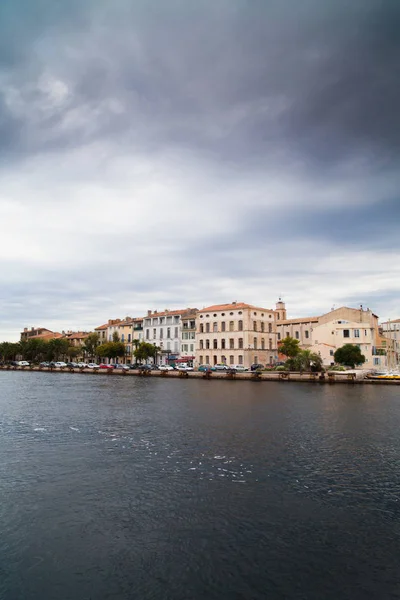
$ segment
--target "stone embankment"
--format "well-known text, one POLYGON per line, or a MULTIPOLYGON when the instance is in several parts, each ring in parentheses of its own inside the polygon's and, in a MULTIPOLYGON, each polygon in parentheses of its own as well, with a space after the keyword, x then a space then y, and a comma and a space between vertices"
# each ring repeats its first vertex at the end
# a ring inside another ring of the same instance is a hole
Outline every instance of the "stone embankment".
POLYGON ((353 372, 333 372, 321 373, 273 371, 235 373, 223 372, 206 372, 158 371, 111 369, 63 368, 33 367, 21 367, 2 365, 0 370, 6 370, 30 372, 57 373, 76 373, 97 376, 152 377, 173 378, 238 381, 251 381, 260 382, 264 381, 287 382, 310 382, 322 384, 326 383, 330 384, 337 383, 383 385, 400 385, 400 380, 374 380, 365 378, 362 373, 353 372))

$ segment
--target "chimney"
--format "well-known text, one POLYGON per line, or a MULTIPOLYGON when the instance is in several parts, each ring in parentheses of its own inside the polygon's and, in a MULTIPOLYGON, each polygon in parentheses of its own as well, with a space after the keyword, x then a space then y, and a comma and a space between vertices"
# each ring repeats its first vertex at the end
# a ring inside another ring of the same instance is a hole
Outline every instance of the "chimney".
POLYGON ((24 332, 27 332, 28 330, 28 329, 26 326, 24 329, 24 332))
POLYGON ((168 313, 170 311, 167 309, 165 309, 165 312, 168 313))
POLYGON ((234 301, 233 300, 232 305, 236 305, 236 301, 234 301))
POLYGON ((147 316, 150 316, 152 313, 152 311, 150 310, 147 311, 147 316))

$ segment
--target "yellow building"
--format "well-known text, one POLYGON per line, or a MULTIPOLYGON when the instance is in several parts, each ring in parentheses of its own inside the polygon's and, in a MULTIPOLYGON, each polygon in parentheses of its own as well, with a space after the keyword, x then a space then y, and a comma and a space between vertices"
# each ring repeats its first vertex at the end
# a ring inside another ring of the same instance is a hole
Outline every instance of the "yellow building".
POLYGON ((247 368, 254 364, 271 364, 275 361, 277 353, 276 320, 278 312, 272 309, 257 307, 249 304, 234 302, 230 304, 213 305, 198 311, 196 319, 196 367, 203 363, 212 365, 220 363, 230 365, 242 365, 247 368))

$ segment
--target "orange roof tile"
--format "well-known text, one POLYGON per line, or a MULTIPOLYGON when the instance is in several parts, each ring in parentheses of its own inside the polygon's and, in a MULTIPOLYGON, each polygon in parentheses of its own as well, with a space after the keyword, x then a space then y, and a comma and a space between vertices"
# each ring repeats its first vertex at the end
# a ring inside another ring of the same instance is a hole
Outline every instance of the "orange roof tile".
POLYGON ((273 309, 264 308, 255 306, 248 304, 239 302, 239 303, 232 304, 234 303, 226 304, 214 305, 204 308, 199 311, 200 313, 216 311, 229 310, 242 309, 246 309, 259 310, 269 312, 274 312, 273 309))
POLYGON ((95 328, 95 331, 100 330, 106 329, 108 328, 108 324, 108 323, 95 328))

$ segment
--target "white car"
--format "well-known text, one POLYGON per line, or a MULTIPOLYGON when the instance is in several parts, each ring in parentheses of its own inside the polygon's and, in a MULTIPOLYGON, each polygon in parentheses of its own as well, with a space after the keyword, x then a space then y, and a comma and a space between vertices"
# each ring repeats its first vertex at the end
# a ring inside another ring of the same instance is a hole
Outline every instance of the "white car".
POLYGON ((30 363, 27 361, 18 361, 17 364, 17 366, 23 367, 30 366, 30 363))
POLYGON ((195 370, 193 368, 193 367, 186 365, 179 365, 178 367, 177 365, 177 370, 180 371, 184 371, 186 372, 195 370))
POLYGON ((88 364, 83 362, 81 362, 77 363, 78 367, 81 368, 87 368, 88 366, 88 364))
POLYGON ((99 365, 95 363, 89 363, 88 365, 87 363, 87 368, 92 369, 99 369, 99 365))
POLYGON ((244 365, 233 365, 230 367, 238 372, 248 372, 248 368, 244 367, 244 365))
POLYGON ((157 368, 162 371, 172 371, 175 369, 170 365, 166 364, 162 364, 157 368))
POLYGON ((223 363, 219 363, 214 365, 214 369, 217 371, 225 371, 231 368, 227 365, 223 363))
POLYGON ((54 366, 57 368, 63 368, 67 366, 68 365, 64 362, 62 361, 58 361, 54 363, 54 366))

